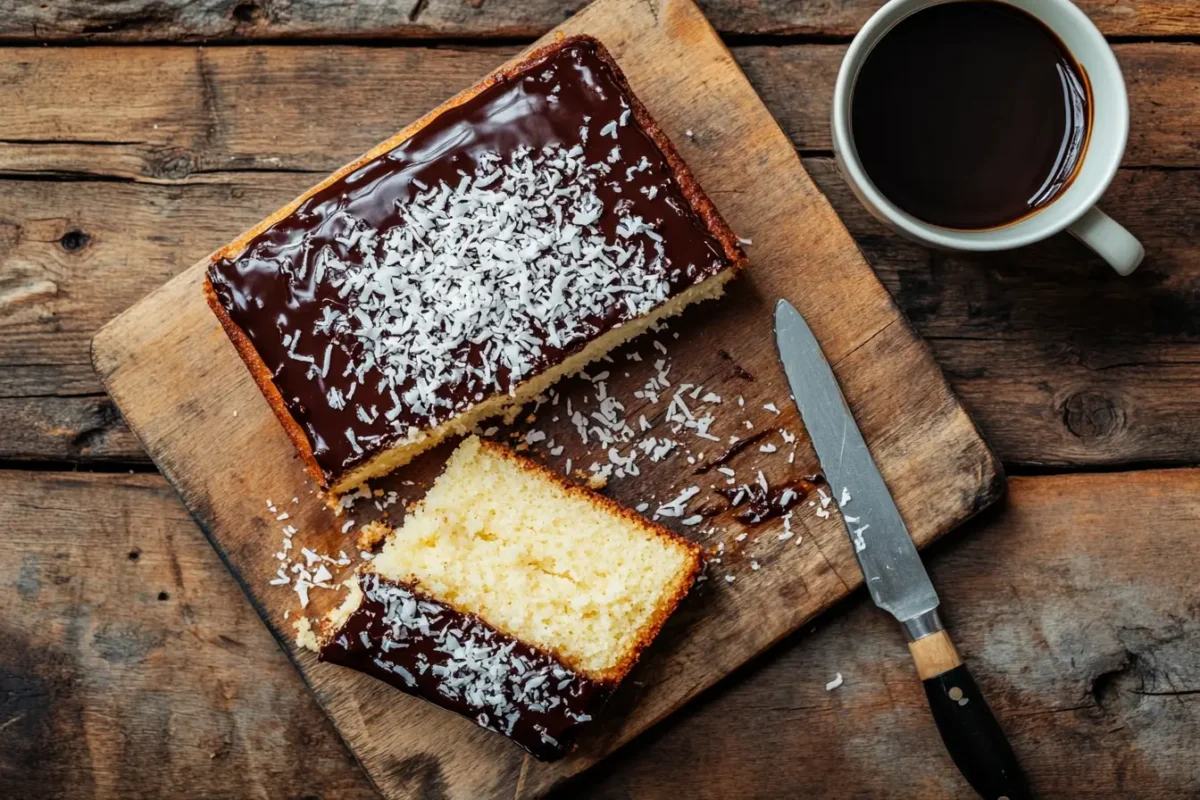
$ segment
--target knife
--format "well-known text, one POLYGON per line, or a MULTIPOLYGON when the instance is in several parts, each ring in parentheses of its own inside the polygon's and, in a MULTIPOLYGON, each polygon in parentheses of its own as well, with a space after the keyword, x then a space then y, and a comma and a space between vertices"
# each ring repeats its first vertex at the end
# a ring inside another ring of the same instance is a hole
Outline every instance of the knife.
POLYGON ((880 474, 818 342, 800 313, 788 302, 780 299, 776 306, 775 331, 780 357, 795 401, 833 495, 841 507, 842 518, 873 602, 896 617, 903 627, 939 733, 954 763, 974 790, 986 800, 1024 800, 1032 796, 1009 743, 936 613, 940 603, 906 526, 880 474))

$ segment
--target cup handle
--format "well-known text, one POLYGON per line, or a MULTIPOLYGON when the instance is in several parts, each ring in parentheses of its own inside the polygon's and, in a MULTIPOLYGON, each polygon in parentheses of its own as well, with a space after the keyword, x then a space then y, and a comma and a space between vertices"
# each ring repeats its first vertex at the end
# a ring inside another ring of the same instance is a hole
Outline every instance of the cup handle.
POLYGON ((1067 229, 1071 234, 1098 254, 1118 273, 1123 276, 1129 275, 1139 266, 1144 256, 1144 249, 1140 242, 1126 229, 1097 207, 1092 207, 1067 229))

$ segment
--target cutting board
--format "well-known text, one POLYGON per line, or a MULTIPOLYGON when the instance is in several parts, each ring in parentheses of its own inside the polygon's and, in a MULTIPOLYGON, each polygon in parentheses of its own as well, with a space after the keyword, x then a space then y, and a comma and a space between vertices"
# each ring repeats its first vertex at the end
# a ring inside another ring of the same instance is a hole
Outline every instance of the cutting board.
MULTIPOLYGON (((629 418, 646 415, 662 434, 668 396, 688 382, 722 398, 706 402, 722 444, 676 435, 682 446, 657 464, 643 458, 640 475, 611 478, 605 492, 631 507, 665 502, 693 484, 702 488, 689 508, 710 514, 700 526, 663 521, 699 541, 718 559, 575 752, 559 763, 539 764, 505 739, 357 673, 322 663, 292 643, 299 602, 287 586, 273 586, 283 525, 297 527, 296 542, 324 552, 354 552, 352 541, 317 496, 285 435, 201 297, 202 260, 104 327, 93 343, 94 365, 132 429, 186 504, 382 794, 393 798, 539 796, 586 769, 854 590, 862 580, 836 512, 822 517, 817 496, 796 508, 787 539, 780 520, 748 527, 713 494, 728 479, 711 467, 730 438, 770 432, 727 461, 739 481, 754 481, 760 469, 771 484, 815 473, 818 466, 789 397, 772 339, 772 305, 785 296, 802 311, 819 337, 918 546, 925 546, 987 505, 1003 491, 1001 470, 929 355, 806 172, 796 152, 706 20, 690 0, 600 0, 559 26, 561 34, 588 33, 603 40, 734 230, 749 241, 750 268, 722 300, 695 307, 658 334, 648 334, 617 352, 608 366, 607 393, 623 398, 629 418), (659 358, 669 362, 672 387, 657 404, 637 395, 659 358), (788 444, 781 430, 798 436, 788 444)), ((578 469, 607 460, 602 449, 581 443, 566 415, 544 406, 510 433, 517 438, 534 426, 549 437, 530 451, 560 469, 569 457, 578 469), (559 456, 550 455, 549 439, 565 447, 559 456)), ((401 493, 392 518, 434 478, 445 450, 426 456, 379 485, 401 493)), ((597 395, 592 381, 578 377, 559 386, 582 409, 597 395)), ((307 614, 314 617, 337 602, 337 592, 314 588, 307 614)), ((362 503, 349 516, 363 524, 372 504, 362 503)), ((694 388, 684 397, 693 408, 706 403, 694 388)))

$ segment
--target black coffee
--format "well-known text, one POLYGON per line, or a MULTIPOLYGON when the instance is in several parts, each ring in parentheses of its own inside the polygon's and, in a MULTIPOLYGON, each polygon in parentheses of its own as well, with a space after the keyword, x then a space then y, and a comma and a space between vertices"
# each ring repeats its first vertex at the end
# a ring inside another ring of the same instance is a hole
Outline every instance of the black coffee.
POLYGON ((1071 180, 1085 148, 1090 114, 1088 90, 1081 71, 1058 38, 1031 15, 1000 2, 968 1, 932 6, 904 19, 886 34, 864 61, 852 95, 852 133, 858 156, 870 180, 893 203, 924 222, 957 229, 982 229, 1008 224, 1049 203, 1071 180))

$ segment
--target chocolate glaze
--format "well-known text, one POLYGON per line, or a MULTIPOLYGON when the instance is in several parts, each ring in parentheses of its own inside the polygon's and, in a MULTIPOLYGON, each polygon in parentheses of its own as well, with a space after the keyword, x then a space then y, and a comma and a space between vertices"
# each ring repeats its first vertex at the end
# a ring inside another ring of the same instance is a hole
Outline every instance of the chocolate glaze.
MULTIPOLYGON (((316 282, 313 261, 326 245, 345 263, 362 264, 360 251, 337 240, 348 233, 347 215, 383 232, 400 223, 398 211, 423 185, 457 184, 461 171, 473 173, 483 153, 499 153, 504 158, 522 146, 581 145, 588 162, 604 161, 615 144, 622 154, 609 179, 601 181, 595 190, 605 209, 597 227, 611 241, 621 218, 616 206, 655 224, 663 240, 670 296, 732 265, 723 249, 685 199, 664 155, 636 121, 617 128, 616 137, 599 134, 605 122, 619 119, 630 101, 617 76, 590 40, 573 41, 492 85, 467 102, 444 112, 403 143, 307 198, 296 211, 249 241, 240 255, 212 262, 208 274, 219 301, 250 340, 270 372, 289 412, 304 430, 325 479, 330 482, 403 438, 409 428, 430 429, 475 403, 482 388, 465 379, 440 390, 454 407, 421 416, 406 408, 393 421, 380 414, 369 424, 359 417, 357 407, 385 409, 394 405, 376 369, 369 370, 352 400, 339 411, 325 399, 331 386, 345 391, 354 380, 343 369, 359 357, 359 345, 349 337, 314 332, 323 307, 351 308, 327 282, 316 282), (330 342, 334 344, 327 376, 310 376, 309 364, 289 358, 283 334, 299 329, 303 335, 300 351, 320 357, 330 342), (347 428, 359 438, 381 437, 361 451, 347 438, 347 428), (646 158, 650 167, 627 180, 626 167, 646 158), (590 117, 588 142, 582 141, 583 117, 590 117), (653 200, 640 190, 657 187, 653 200)), ((589 333, 543 349, 535 374, 582 348, 593 337, 629 319, 627 308, 615 307, 606 315, 585 320, 589 333)), ((478 348, 464 347, 461 359, 481 359, 478 348)), ((503 392, 513 384, 502 370, 503 392)))
POLYGON ((725 464, 738 454, 750 446, 760 441, 767 436, 778 432, 778 428, 768 428, 753 433, 744 439, 740 439, 728 447, 725 451, 714 458, 694 468, 693 474, 704 474, 715 468, 725 464))
POLYGON ((360 605, 321 648, 320 660, 356 669, 406 692, 467 717, 483 727, 505 734, 540 760, 556 760, 572 747, 579 728, 598 712, 610 695, 612 688, 571 671, 557 659, 491 627, 476 616, 459 612, 410 586, 367 573, 358 577, 364 596, 360 605), (482 686, 471 680, 454 689, 454 680, 469 673, 452 653, 478 646, 498 656, 491 662, 500 678, 486 681, 486 690, 474 694, 480 702, 472 702, 472 688, 482 686))
POLYGON ((813 475, 806 478, 794 479, 765 491, 760 484, 747 484, 737 487, 726 487, 716 490, 732 504, 740 492, 743 499, 735 506, 743 509, 735 516, 738 521, 751 525, 761 524, 770 519, 783 515, 806 498, 817 486, 824 483, 824 479, 819 475, 813 475), (783 496, 792 490, 786 501, 783 496))

